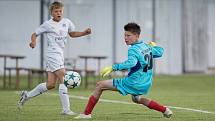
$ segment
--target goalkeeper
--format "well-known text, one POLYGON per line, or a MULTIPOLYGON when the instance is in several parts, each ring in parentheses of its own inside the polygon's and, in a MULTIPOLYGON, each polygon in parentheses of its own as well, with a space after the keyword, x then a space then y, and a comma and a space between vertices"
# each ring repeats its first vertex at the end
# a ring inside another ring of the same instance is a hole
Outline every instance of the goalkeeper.
POLYGON ((111 80, 106 80, 97 82, 95 89, 89 99, 84 112, 75 117, 76 119, 91 118, 91 114, 93 109, 98 101, 103 91, 106 90, 118 91, 121 95, 126 96, 124 95, 130 94, 134 103, 141 104, 151 109, 161 112, 163 116, 168 118, 172 115, 172 111, 167 107, 166 107, 151 99, 143 97, 140 96, 142 95, 146 95, 150 88, 152 84, 153 70, 153 58, 158 58, 162 56, 163 52, 163 48, 162 48, 158 46, 153 42, 149 42, 151 43, 147 44, 140 40, 139 39, 140 34, 141 30, 139 25, 135 23, 128 23, 128 24, 124 26, 125 33, 124 34, 125 43, 130 46, 128 50, 128 59, 125 61, 121 63, 117 64, 104 68, 101 72, 101 76, 104 77, 108 75, 113 71, 129 70, 127 71, 129 71, 128 75, 122 78, 115 78, 111 80))

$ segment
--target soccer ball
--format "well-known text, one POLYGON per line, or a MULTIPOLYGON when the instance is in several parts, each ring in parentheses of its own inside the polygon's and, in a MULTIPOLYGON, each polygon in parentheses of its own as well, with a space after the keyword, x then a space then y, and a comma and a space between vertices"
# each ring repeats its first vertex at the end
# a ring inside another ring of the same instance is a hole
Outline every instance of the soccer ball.
POLYGON ((67 71, 65 75, 64 82, 64 83, 67 88, 71 88, 71 89, 79 87, 81 83, 81 78, 80 74, 74 71, 67 71))

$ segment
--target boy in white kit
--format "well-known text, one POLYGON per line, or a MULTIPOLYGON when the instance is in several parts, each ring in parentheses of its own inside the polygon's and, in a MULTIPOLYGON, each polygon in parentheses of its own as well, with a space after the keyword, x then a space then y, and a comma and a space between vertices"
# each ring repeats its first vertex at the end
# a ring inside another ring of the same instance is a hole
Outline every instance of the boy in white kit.
POLYGON ((91 33, 91 29, 87 28, 85 31, 81 32, 74 31, 75 27, 73 23, 68 19, 67 18, 63 18, 63 4, 60 2, 53 2, 50 6, 50 10, 52 17, 53 18, 45 22, 37 28, 35 32, 32 34, 31 39, 30 47, 33 48, 36 46, 36 37, 44 33, 47 37, 48 45, 46 56, 46 70, 48 74, 48 77, 47 82, 39 84, 32 90, 28 92, 26 91, 22 91, 20 97, 20 99, 18 103, 18 108, 21 109, 26 101, 31 98, 39 95, 48 90, 55 88, 55 85, 58 79, 60 81, 59 88, 59 93, 63 109, 62 114, 67 115, 74 115, 75 113, 70 110, 70 104, 68 94, 68 90, 66 86, 64 84, 64 77, 65 73, 64 62, 63 48, 64 49, 68 34, 71 37, 79 37, 87 35, 91 33))

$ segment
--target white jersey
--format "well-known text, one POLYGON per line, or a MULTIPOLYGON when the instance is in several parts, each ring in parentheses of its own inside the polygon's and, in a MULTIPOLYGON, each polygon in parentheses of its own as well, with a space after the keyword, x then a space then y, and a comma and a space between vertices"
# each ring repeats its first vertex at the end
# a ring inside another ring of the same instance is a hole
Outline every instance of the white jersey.
POLYGON ((45 22, 37 28, 35 32, 37 36, 44 33, 47 39, 48 43, 48 45, 46 53, 46 61, 47 71, 54 71, 64 67, 64 56, 63 51, 65 47, 67 40, 68 33, 74 31, 75 27, 73 23, 68 19, 67 18, 63 18, 62 20, 58 22, 54 21, 51 19, 45 22))

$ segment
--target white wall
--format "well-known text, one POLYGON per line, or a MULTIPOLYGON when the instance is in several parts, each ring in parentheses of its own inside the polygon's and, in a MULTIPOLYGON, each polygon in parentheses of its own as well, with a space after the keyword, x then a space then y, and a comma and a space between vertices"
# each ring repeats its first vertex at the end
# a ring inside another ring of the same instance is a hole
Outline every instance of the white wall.
POLYGON ((181 30, 181 1, 177 0, 162 0, 156 2, 156 42, 161 45, 164 49, 164 54, 162 58, 157 60, 156 63, 156 72, 158 73, 171 74, 180 74, 182 71, 182 49, 181 30))
POLYGON ((208 68, 208 33, 207 35, 208 27, 208 4, 204 1, 206 0, 198 0, 198 2, 195 1, 197 0, 191 0, 187 1, 182 1, 184 2, 183 7, 183 23, 184 23, 182 31, 184 32, 183 37, 184 45, 183 43, 184 49, 184 68, 185 72, 206 72, 208 68))
POLYGON ((215 2, 214 0, 210 0, 209 2, 208 9, 208 54, 209 52, 208 57, 209 57, 208 62, 209 60, 208 64, 208 68, 215 68, 215 56, 214 52, 215 40, 215 33, 214 35, 215 29, 215 13, 214 15, 215 7, 215 2))
MULTIPOLYGON (((69 57, 76 58, 80 55, 97 55, 108 56, 108 59, 102 61, 102 67, 110 65, 113 63, 113 54, 116 53, 116 62, 121 62, 127 58, 127 47, 124 41, 124 33, 123 26, 129 22, 136 22, 140 24, 142 30, 141 37, 146 41, 152 41, 152 35, 153 24, 152 19, 152 0, 116 0, 116 26, 113 26, 113 0, 63 0, 65 7, 65 16, 73 21, 76 26, 76 30, 82 31, 87 27, 92 27, 92 35, 85 37, 69 39, 65 51, 65 57, 69 57), (115 38, 113 41, 113 31, 115 27, 115 38), (113 51, 113 43, 116 47, 116 52, 113 51)), ((29 67, 40 67, 40 40, 38 39, 37 47, 33 50, 28 47, 31 34, 40 24, 40 5, 39 0, 33 0, 29 1, 25 0, 0 0, 0 11, 2 12, 0 21, 0 27, 2 28, 0 31, 0 53, 7 54, 12 54, 25 55, 27 58, 20 62, 20 66, 29 67)), ((182 54, 183 49, 182 36, 182 24, 181 20, 183 20, 181 11, 182 0, 156 0, 156 32, 155 41, 160 45, 164 47, 165 51, 164 56, 160 59, 156 60, 155 67, 155 72, 161 74, 182 74, 184 56, 182 54)), ((215 4, 213 0, 209 0, 208 13, 208 45, 209 49, 207 54, 209 55, 206 63, 209 67, 215 67, 215 55, 213 55, 215 42, 214 29, 214 21, 215 17, 213 13, 215 8, 215 4)), ((89 68, 96 69, 97 67, 97 62, 91 60, 89 68)), ((0 74, 3 74, 3 59, 0 57, 0 74)), ((77 62, 78 67, 83 68, 84 61, 80 60, 77 62)), ((45 7, 45 19, 48 20, 48 11, 45 7)), ((15 62, 9 61, 9 66, 14 66, 15 62)))
MULTIPOLYGON (((5 0, 1 0, 0 3, 0 9, 1 13, 0 26, 1 27, 0 34, 0 53, 3 54, 12 54, 23 55, 27 58, 21 61, 20 62, 20 66, 31 67, 38 67, 39 65, 39 56, 40 58, 39 51, 39 43, 37 44, 37 48, 33 49, 35 50, 30 49, 28 45, 29 45, 31 33, 35 30, 35 27, 39 25, 39 2, 37 1, 25 1, 27 0, 21 1, 17 1, 13 0, 9 1, 5 0)), ((3 58, 0 58, 0 75, 3 74, 3 58)), ((8 61, 8 66, 15 66, 15 61, 8 61)))
MULTIPOLYGON (((82 31, 88 27, 91 27, 92 31, 92 34, 88 36, 79 38, 75 38, 69 39, 72 41, 68 41, 65 51, 65 57, 71 58, 77 58, 79 54, 80 55, 88 55, 103 56, 107 56, 108 58, 104 60, 101 61, 101 67, 112 64, 112 10, 112 0, 95 0, 91 1, 87 0, 77 1, 64 0, 65 8, 65 17, 67 17, 72 21, 74 22, 77 31, 82 31)), ((97 69, 97 61, 89 59, 89 68, 92 69, 97 69)), ((84 64, 83 60, 79 60, 77 64, 78 68, 83 68, 83 64, 84 64)))

